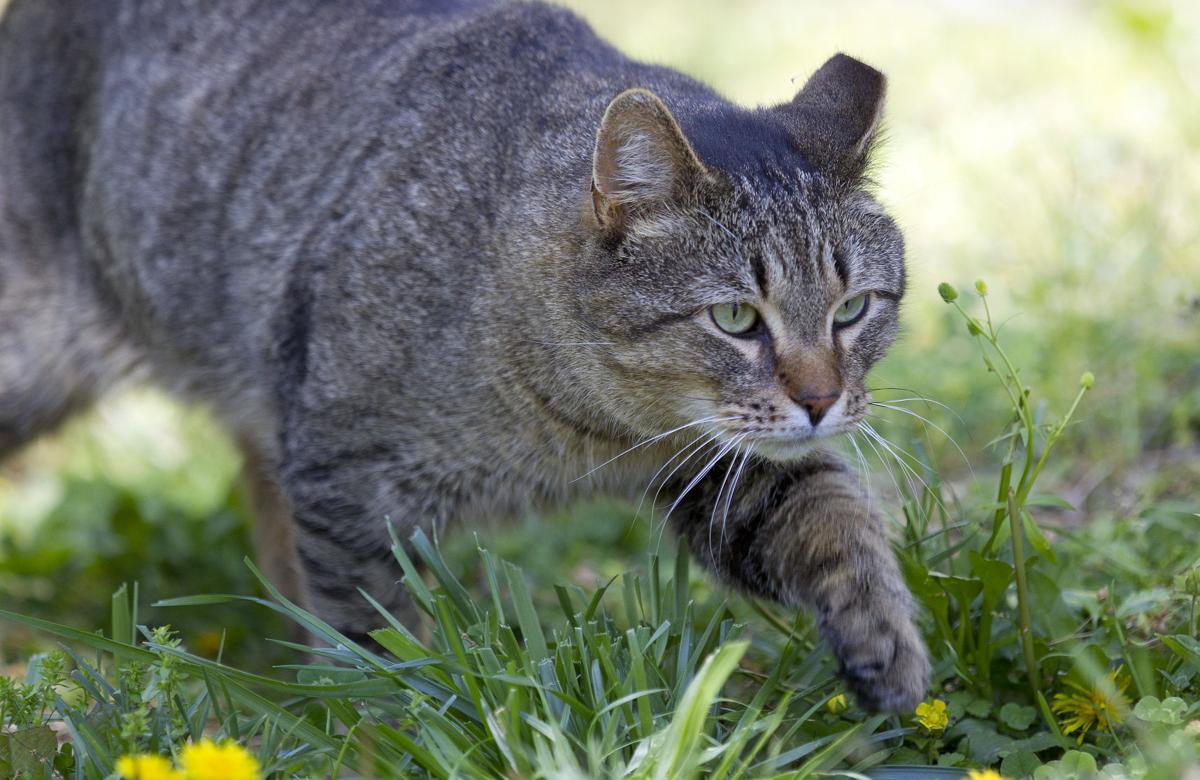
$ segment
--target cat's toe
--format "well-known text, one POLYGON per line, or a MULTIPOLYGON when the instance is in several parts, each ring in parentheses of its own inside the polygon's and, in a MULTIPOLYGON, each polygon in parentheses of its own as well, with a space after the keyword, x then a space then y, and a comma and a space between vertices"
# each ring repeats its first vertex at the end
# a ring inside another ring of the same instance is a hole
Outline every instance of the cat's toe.
POLYGON ((912 624, 902 617, 896 620, 877 621, 869 629, 862 619, 850 619, 842 632, 831 626, 829 635, 841 667, 841 674, 861 706, 873 711, 909 713, 925 698, 929 683, 930 667, 925 647, 912 624))

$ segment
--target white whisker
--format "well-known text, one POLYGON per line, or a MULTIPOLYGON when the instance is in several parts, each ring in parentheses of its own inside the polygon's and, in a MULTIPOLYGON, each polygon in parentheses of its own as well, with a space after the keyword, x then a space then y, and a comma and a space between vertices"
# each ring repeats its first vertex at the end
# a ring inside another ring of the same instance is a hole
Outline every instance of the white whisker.
POLYGON ((730 441, 722 445, 718 451, 701 471, 697 474, 693 478, 675 500, 664 516, 663 522, 666 523, 672 513, 692 489, 704 478, 729 450, 737 446, 740 441, 749 434, 740 434, 730 441))
POLYGON ((873 440, 860 425, 858 424, 859 429, 864 435, 864 440, 873 451, 888 474, 896 490, 898 496, 902 501, 904 491, 900 488, 898 480, 894 471, 889 463, 889 459, 884 457, 882 453, 873 440))
POLYGON ((722 519, 721 542, 723 550, 725 545, 727 525, 728 517, 734 493, 738 482, 752 453, 753 447, 753 442, 747 446, 743 455, 742 460, 736 471, 724 504, 722 519))
POLYGON ((657 441, 687 428, 708 423, 728 421, 738 419, 737 415, 724 417, 714 416, 700 419, 646 439, 634 445, 612 457, 585 473, 571 480, 569 485, 586 477, 630 452, 657 441))
POLYGON ((909 388, 901 388, 881 387, 879 388, 869 388, 870 392, 892 389, 904 390, 915 394, 911 396, 895 399, 887 399, 886 403, 919 402, 939 406, 954 415, 960 422, 964 422, 962 417, 957 411, 950 406, 944 403, 928 397, 924 396, 909 388))
POLYGON ((923 422, 924 424, 933 428, 942 434, 957 450, 971 474, 973 480, 975 477, 974 472, 972 467, 964 452, 955 439, 945 430, 925 417, 917 413, 905 408, 891 405, 887 403, 871 401, 869 405, 884 408, 911 416, 923 422))
POLYGON ((855 435, 855 431, 848 431, 848 439, 855 451, 862 470, 862 480, 866 489, 868 506, 872 505, 872 488, 869 469, 865 458, 855 435))
MULTIPOLYGON (((905 454, 920 466, 921 461, 898 445, 893 444, 881 435, 867 422, 865 421, 859 423, 860 429, 875 439, 884 449, 890 453, 901 469, 922 485, 930 495, 941 510, 944 518, 948 518, 950 514, 938 495, 929 485, 905 460, 901 453, 905 454)), ((915 491, 910 481, 910 488, 915 495, 915 491)))
POLYGON ((715 524, 716 515, 721 505, 726 486, 737 464, 740 453, 739 449, 735 445, 734 453, 713 503, 708 530, 708 543, 710 551, 710 557, 715 565, 716 561, 712 540, 713 527, 715 524))
POLYGON ((639 516, 649 490, 653 487, 659 475, 677 458, 687 450, 690 450, 683 459, 663 479, 654 495, 651 506, 656 506, 658 496, 662 489, 675 473, 698 453, 706 448, 722 436, 722 431, 703 433, 683 447, 668 459, 652 476, 642 494, 635 512, 635 518, 639 516), (699 445, 695 443, 704 439, 699 445))

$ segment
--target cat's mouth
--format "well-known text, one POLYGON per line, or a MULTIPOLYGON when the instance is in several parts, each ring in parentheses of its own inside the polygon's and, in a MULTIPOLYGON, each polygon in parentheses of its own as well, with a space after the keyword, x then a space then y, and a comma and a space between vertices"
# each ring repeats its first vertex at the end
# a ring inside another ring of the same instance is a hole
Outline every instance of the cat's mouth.
POLYGON ((791 461, 806 455, 823 440, 853 431, 859 417, 848 408, 847 398, 842 397, 814 422, 808 413, 800 408, 780 408, 766 404, 753 404, 732 408, 720 423, 723 433, 722 437, 732 448, 740 450, 750 449, 754 454, 776 461, 791 461))

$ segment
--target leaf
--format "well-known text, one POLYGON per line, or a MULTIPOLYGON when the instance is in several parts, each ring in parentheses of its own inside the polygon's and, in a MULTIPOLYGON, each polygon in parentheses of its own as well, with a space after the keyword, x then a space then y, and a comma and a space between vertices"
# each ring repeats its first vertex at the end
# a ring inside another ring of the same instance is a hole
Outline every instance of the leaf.
POLYGON ((1023 503, 1027 506, 1035 506, 1059 508, 1069 510, 1075 510, 1075 506, 1068 501, 1058 496, 1045 494, 1028 496, 1023 503))
POLYGON ((1041 760, 1034 753, 1024 750, 1016 750, 1006 755, 1001 762, 1000 767, 1001 776, 1018 778, 1032 775, 1042 764, 1041 760))
POLYGON ((27 773, 32 776, 40 776, 44 767, 52 763, 57 749, 57 737, 48 725, 41 725, 12 732, 8 735, 10 771, 17 776, 23 776, 27 773))
POLYGON ((969 754, 973 760, 981 764, 990 765, 995 763, 1006 749, 1011 747, 1014 740, 1007 736, 998 733, 992 723, 967 717, 954 726, 946 735, 951 736, 961 736, 966 737, 969 754))
POLYGON ((1200 671, 1200 642, 1188 635, 1159 635, 1160 640, 1174 653, 1182 660, 1198 671, 1200 671))
POLYGON ((983 587, 983 599, 985 609, 990 609, 1000 602, 1006 592, 1013 577, 1014 571, 1013 566, 1002 560, 986 558, 977 551, 972 550, 967 554, 971 569, 981 582, 983 587))
POLYGON ((653 776, 658 780, 691 775, 696 766, 705 722, 720 691, 749 646, 748 642, 740 641, 725 645, 704 661, 696 677, 684 692, 658 751, 660 761, 653 776))
POLYGON ((1025 705, 1020 705, 1014 702, 1009 702, 1002 706, 998 714, 1000 721, 1009 727, 1017 731, 1026 731, 1036 719, 1038 713, 1034 707, 1025 705))
POLYGON ((1134 715, 1141 720, 1151 723, 1158 723, 1170 725, 1176 725, 1182 722, 1184 714, 1187 709, 1187 704, 1180 697, 1171 697, 1160 701, 1156 696, 1146 696, 1138 701, 1133 710, 1134 715))
POLYGON ((982 590, 982 584, 980 580, 976 579, 943 574, 936 572, 930 572, 928 576, 957 601, 961 609, 965 611, 969 609, 971 603, 982 590))
POLYGON ((1025 534, 1031 545, 1041 556, 1053 563, 1057 563, 1057 556, 1037 523, 1027 511, 1021 510, 1025 534))
POLYGON ((1073 750, 1067 751, 1059 761, 1055 762, 1061 769, 1084 776, 1088 773, 1095 773, 1097 770, 1097 765, 1094 757, 1090 754, 1082 751, 1073 750))

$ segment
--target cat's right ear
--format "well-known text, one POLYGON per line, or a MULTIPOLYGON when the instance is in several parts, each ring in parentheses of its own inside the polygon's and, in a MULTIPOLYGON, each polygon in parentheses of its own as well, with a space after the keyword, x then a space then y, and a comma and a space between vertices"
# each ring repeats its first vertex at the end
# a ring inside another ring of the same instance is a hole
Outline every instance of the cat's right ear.
POLYGON ((650 213, 684 194, 708 174, 672 114, 658 97, 646 89, 634 88, 620 93, 608 105, 599 128, 594 152, 591 200, 596 221, 603 228, 621 230, 639 215, 650 213))

